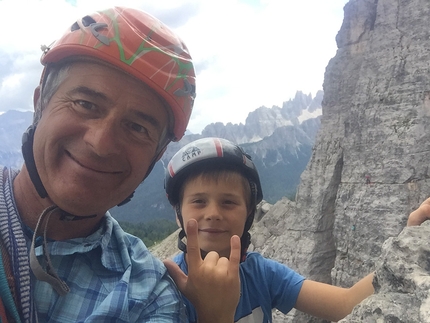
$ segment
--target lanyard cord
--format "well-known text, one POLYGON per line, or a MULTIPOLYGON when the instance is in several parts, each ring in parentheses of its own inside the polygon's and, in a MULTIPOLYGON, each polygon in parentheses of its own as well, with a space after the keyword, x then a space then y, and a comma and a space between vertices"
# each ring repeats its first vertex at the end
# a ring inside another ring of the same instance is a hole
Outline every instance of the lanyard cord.
POLYGON ((38 220, 33 236, 30 251, 30 266, 35 276, 39 280, 44 281, 50 284, 56 291, 60 296, 66 295, 70 290, 69 286, 62 280, 58 276, 53 266, 52 265, 47 246, 47 239, 46 235, 48 223, 51 215, 56 211, 60 210, 58 206, 52 205, 44 210, 41 214, 38 220), (46 271, 43 269, 38 260, 35 253, 35 243, 39 227, 42 222, 44 217, 46 217, 46 220, 44 224, 43 235, 43 257, 46 264, 46 271))

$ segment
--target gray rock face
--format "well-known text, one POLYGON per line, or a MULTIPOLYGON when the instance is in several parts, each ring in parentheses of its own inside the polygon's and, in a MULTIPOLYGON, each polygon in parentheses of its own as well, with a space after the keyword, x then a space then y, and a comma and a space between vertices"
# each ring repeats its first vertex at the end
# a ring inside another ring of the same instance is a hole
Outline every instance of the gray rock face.
POLYGON ((350 315, 339 322, 389 322, 430 323, 430 317, 430 223, 426 223, 419 227, 408 227, 403 230, 398 237, 389 238, 383 245, 382 254, 376 265, 376 276, 374 280, 375 293, 358 305, 350 315))
MULTIPOLYGON (((311 279, 348 287, 376 268, 376 264, 382 252, 382 245, 388 238, 398 236, 406 224, 408 214, 429 195, 430 121, 430 31, 427 20, 430 12, 430 2, 417 0, 402 1, 392 0, 352 0, 344 7, 345 15, 343 24, 337 36, 338 50, 336 55, 327 66, 324 83, 323 114, 312 157, 301 178, 301 182, 294 202, 284 199, 276 203, 254 228, 253 241, 256 250, 271 258, 279 260, 311 279), (370 184, 365 183, 368 174, 370 184)), ((293 313, 286 317, 275 314, 274 322, 320 322, 305 315, 293 313)), ((418 296, 416 300, 408 304, 412 312, 420 301, 429 302, 418 296)), ((416 322, 401 319, 390 321, 387 313, 383 322, 416 322)), ((368 321, 355 318, 349 322, 377 322, 367 315, 368 321)), ((385 290, 381 287, 380 296, 385 290)))

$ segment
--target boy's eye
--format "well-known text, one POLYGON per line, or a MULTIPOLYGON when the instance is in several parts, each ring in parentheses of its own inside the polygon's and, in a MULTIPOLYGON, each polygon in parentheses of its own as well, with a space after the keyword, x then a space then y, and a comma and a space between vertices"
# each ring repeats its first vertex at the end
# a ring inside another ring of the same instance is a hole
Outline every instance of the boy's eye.
POLYGON ((224 204, 236 204, 236 202, 231 200, 226 200, 225 199, 224 204))
POLYGON ((206 202, 202 199, 194 199, 190 202, 193 204, 197 205, 201 205, 205 203, 206 202))

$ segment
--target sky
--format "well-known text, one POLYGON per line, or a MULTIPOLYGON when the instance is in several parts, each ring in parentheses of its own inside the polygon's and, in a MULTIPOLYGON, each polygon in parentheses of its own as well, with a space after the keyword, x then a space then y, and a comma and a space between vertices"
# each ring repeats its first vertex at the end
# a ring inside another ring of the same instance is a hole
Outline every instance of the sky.
POLYGON ((188 129, 193 133, 200 133, 205 126, 213 122, 232 123, 244 123, 249 113, 262 106, 271 107, 275 105, 281 107, 283 102, 293 98, 297 91, 314 96, 318 90, 322 90, 325 69, 330 59, 335 56, 337 48, 335 38, 343 22, 343 7, 349 0, 115 0, 0 0, 0 40, 0 114, 10 109, 25 111, 33 109, 33 92, 39 81, 42 70, 40 45, 48 45, 61 36, 77 19, 94 11, 117 5, 139 8, 153 15, 175 30, 187 45, 194 61, 197 77, 197 95, 188 129))

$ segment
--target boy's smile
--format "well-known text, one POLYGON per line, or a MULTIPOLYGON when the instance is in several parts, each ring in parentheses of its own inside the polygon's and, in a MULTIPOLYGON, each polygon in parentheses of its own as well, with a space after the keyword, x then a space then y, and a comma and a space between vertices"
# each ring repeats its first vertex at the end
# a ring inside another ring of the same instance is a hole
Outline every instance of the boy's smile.
POLYGON ((191 219, 196 219, 199 229, 199 245, 202 250, 207 252, 212 251, 216 251, 220 256, 229 257, 230 253, 230 238, 234 235, 242 236, 246 219, 248 215, 245 197, 245 192, 242 184, 241 175, 234 173, 228 176, 228 178, 221 177, 217 179, 207 178, 200 176, 192 180, 185 185, 181 208, 182 216, 185 224, 191 219))
POLYGON ((223 230, 211 228, 206 228, 208 229, 199 229, 199 232, 205 232, 209 234, 214 234, 223 233, 227 231, 228 230, 223 230))

